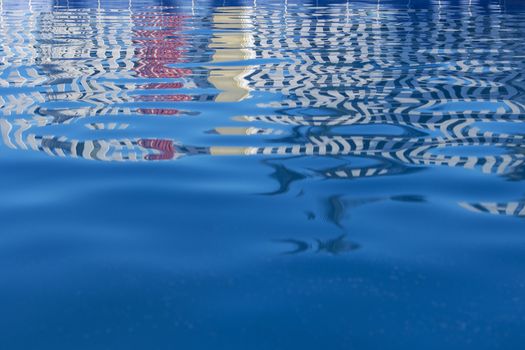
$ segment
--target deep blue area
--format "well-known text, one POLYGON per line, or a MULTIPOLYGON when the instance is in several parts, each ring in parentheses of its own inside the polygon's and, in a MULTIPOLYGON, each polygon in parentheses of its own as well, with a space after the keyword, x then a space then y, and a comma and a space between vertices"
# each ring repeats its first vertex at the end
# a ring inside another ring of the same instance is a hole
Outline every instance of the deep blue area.
POLYGON ((525 126, 525 2, 516 0, 260 1, 146 1, 2 1, 0 11, 0 276, 0 350, 190 349, 477 349, 521 350, 525 341, 525 126))

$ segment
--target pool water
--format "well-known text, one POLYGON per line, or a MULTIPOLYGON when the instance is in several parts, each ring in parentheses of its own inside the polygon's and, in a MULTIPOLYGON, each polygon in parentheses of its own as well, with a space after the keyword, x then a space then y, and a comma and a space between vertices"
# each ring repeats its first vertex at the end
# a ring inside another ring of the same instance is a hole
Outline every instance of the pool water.
POLYGON ((0 348, 8 350, 175 349, 523 349, 525 338, 525 2, 518 0, 393 0, 348 1, 300 0, 243 1, 63 0, 0 0, 0 348))

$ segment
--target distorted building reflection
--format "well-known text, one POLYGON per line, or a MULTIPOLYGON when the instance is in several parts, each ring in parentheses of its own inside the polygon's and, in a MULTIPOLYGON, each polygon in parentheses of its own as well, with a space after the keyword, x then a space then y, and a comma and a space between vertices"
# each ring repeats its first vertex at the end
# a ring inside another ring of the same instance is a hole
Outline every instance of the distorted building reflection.
MULTIPOLYGON (((72 157, 106 161, 169 161, 186 156, 209 155, 254 156, 263 160, 274 159, 273 167, 295 182, 308 170, 316 176, 331 180, 350 180, 403 175, 431 167, 450 167, 523 180, 525 165, 525 137, 523 132, 525 64, 508 56, 525 54, 520 40, 510 40, 500 16, 487 21, 483 6, 471 7, 469 16, 438 20, 449 9, 427 5, 419 11, 401 11, 398 1, 389 2, 388 8, 359 6, 347 2, 325 3, 317 14, 303 10, 286 11, 286 7, 257 7, 243 1, 206 10, 175 2, 163 7, 154 2, 148 10, 136 10, 132 2, 117 11, 83 1, 67 6, 10 7, 8 20, 0 16, 1 58, 0 73, 0 124, 3 143, 10 148, 43 152, 51 156, 72 157), (134 123, 138 118, 161 117, 192 117, 209 110, 219 110, 230 119, 217 121, 205 142, 179 143, 183 135, 175 129, 167 136, 145 135, 134 123), (306 169, 288 167, 285 157, 331 157, 343 160, 335 167, 320 163, 306 169), (90 132, 87 136, 70 130, 79 125, 90 132), (475 46, 466 40, 474 35, 480 36, 475 46), (257 99, 249 110, 245 106, 248 98, 257 99), (234 107, 225 112, 220 109, 227 103, 234 107), (406 28, 397 25, 402 21, 412 24, 406 28), (370 161, 363 165, 353 159, 370 161), (193 27, 199 21, 200 33, 193 27), (481 39, 491 37, 490 44, 481 39)), ((486 211, 500 212, 498 203, 486 211)), ((285 180, 276 193, 285 193, 285 180)), ((516 21, 516 17, 508 16, 506 21, 516 21)))

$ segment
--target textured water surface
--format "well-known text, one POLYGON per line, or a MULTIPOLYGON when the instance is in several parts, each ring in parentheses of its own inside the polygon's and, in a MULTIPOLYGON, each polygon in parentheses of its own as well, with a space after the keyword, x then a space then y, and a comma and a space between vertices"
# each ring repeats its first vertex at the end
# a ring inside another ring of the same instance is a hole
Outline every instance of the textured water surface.
POLYGON ((522 349, 525 342, 525 25, 525 3, 519 0, 229 1, 88 1, 0 0, 0 348, 8 350, 69 349, 522 349))

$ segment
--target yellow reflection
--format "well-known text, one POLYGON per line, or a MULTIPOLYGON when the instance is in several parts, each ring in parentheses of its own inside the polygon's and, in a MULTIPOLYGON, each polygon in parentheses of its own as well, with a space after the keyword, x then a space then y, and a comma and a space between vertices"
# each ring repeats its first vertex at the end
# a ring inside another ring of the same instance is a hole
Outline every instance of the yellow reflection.
POLYGON ((237 147, 223 146, 225 147, 217 146, 213 146, 209 148, 209 153, 212 155, 249 155, 254 154, 255 148, 251 147, 237 147))
MULTIPOLYGON (((211 39, 209 47, 216 50, 212 57, 212 62, 215 63, 242 61, 255 58, 255 53, 253 49, 253 36, 251 32, 251 18, 252 12, 251 8, 243 7, 222 7, 217 9, 217 13, 213 17, 212 21, 214 29, 218 30, 211 39)), ((237 66, 215 66, 209 67, 210 71, 208 81, 214 86, 221 91, 217 96, 215 101, 220 102, 237 102, 242 100, 249 96, 249 87, 245 77, 252 72, 252 67, 243 65, 237 66)))

